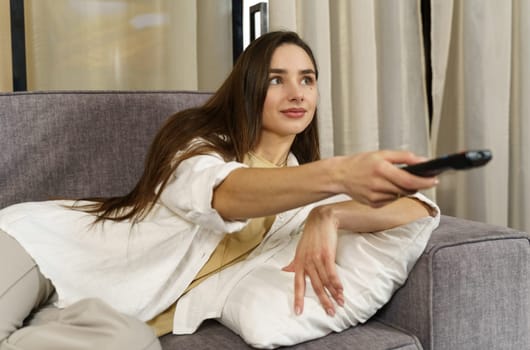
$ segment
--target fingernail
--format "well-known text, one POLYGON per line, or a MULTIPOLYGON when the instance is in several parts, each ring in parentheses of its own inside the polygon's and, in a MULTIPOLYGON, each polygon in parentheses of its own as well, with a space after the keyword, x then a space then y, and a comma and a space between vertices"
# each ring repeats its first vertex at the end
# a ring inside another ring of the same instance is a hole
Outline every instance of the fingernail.
POLYGON ((301 308, 297 306, 295 308, 295 313, 296 315, 300 315, 301 313, 301 308))
POLYGON ((334 316, 335 313, 333 309, 332 308, 328 308, 326 311, 329 316, 334 316))

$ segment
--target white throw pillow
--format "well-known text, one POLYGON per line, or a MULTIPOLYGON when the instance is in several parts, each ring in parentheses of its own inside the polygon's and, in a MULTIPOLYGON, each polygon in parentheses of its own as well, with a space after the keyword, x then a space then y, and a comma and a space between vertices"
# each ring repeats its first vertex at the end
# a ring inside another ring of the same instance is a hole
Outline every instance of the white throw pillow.
POLYGON ((331 332, 339 332, 366 321, 389 300, 398 287, 404 283, 410 271, 422 253, 433 230, 438 226, 439 215, 434 218, 430 217, 420 219, 406 225, 374 233, 341 233, 338 243, 337 260, 337 270, 344 287, 345 307, 336 306, 336 315, 333 317, 326 314, 311 286, 308 278, 303 313, 297 317, 294 312, 294 274, 280 270, 292 260, 299 237, 295 237, 289 244, 265 263, 249 273, 230 292, 219 321, 239 335, 251 346, 259 348, 272 348, 291 345, 325 336, 331 332))

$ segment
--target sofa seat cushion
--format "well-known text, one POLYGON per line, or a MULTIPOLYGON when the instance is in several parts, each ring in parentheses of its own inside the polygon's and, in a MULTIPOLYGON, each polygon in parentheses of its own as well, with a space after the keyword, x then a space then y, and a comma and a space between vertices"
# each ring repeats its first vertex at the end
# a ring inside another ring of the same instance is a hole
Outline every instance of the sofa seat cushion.
MULTIPOLYGON (((298 350, 334 350, 339 349, 362 350, 386 350, 390 349, 401 350, 406 350, 423 349, 415 336, 391 327, 377 321, 370 321, 365 324, 350 328, 344 332, 338 333, 332 333, 325 337, 308 342, 295 345, 286 348, 298 350)), ((203 323, 196 333, 189 335, 177 335, 169 334, 160 338, 163 350, 190 349, 229 349, 233 350, 244 349, 252 349, 239 336, 220 324, 214 320, 208 320, 203 323)))

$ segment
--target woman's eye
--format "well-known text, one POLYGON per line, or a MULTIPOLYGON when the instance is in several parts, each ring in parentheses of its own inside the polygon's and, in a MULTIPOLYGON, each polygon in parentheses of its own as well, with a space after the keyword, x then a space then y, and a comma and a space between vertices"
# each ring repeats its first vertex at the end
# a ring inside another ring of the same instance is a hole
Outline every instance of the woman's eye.
POLYGON ((270 84, 273 85, 277 85, 281 83, 281 79, 278 77, 272 77, 270 80, 270 84))
POLYGON ((304 77, 302 80, 302 85, 313 85, 314 81, 315 80, 311 77, 304 77))

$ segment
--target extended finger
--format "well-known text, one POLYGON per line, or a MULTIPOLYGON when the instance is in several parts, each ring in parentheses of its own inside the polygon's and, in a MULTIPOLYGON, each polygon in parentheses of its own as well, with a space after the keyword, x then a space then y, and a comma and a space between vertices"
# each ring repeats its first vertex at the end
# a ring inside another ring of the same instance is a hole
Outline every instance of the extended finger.
POLYGON ((341 293, 342 295, 342 286, 336 274, 335 265, 333 262, 329 262, 330 259, 324 259, 321 263, 315 264, 320 280, 323 286, 331 295, 336 302, 340 304, 339 300, 342 300, 341 293))
POLYGON ((294 284, 294 310, 296 315, 300 315, 303 311, 305 291, 306 290, 305 273, 303 267, 296 267, 294 273, 295 271, 294 284))
POLYGON ((337 273, 336 267, 334 259, 328 259, 323 262, 323 267, 319 269, 319 273, 326 273, 326 280, 325 287, 330 293, 333 298, 340 306, 344 306, 343 286, 337 273))
POLYGON ((311 282, 313 289, 319 300, 324 309, 328 315, 333 316, 335 312, 333 305, 323 285, 317 270, 315 267, 306 270, 311 282))

